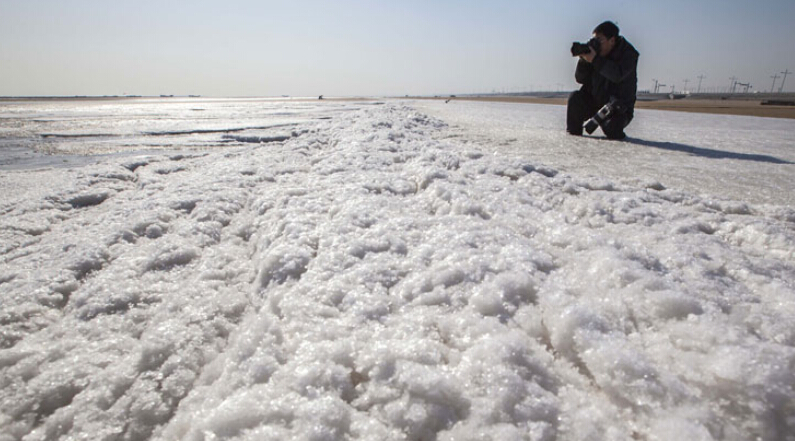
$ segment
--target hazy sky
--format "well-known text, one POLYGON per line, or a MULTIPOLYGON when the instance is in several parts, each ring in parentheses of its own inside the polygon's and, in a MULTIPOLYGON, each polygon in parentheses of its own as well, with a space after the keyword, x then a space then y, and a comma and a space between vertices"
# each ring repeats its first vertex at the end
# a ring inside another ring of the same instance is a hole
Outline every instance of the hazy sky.
MULTIPOLYGON (((639 88, 652 89, 654 78, 681 91, 687 78, 689 90, 698 88, 698 75, 705 75, 701 88, 729 87, 731 76, 752 83, 753 90, 770 91, 775 73, 779 75, 774 88, 779 89, 783 70, 795 71, 795 0, 679 0, 657 1, 633 0, 570 1, 562 0, 514 1, 503 0, 473 1, 394 0, 390 1, 321 0, 258 1, 248 0, 0 0, 0 95, 35 95, 198 94, 208 96, 318 96, 437 94, 532 90, 569 90, 575 87, 573 73, 576 62, 568 53, 572 40, 587 41, 593 28, 606 18, 616 21, 625 37, 640 51, 639 88)), ((795 91, 795 74, 788 75, 784 90, 795 91)))

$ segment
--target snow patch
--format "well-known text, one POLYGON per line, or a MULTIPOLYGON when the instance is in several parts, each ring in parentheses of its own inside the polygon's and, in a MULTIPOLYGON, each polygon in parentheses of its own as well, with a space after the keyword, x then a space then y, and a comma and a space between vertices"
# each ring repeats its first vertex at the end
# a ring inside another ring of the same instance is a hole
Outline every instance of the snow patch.
MULTIPOLYGON (((0 174, 0 245, 2 300, 0 323, 0 433, 8 439, 483 439, 786 439, 792 431, 795 364, 793 217, 791 208, 697 195, 651 179, 626 180, 604 175, 588 176, 579 168, 544 165, 537 149, 586 152, 598 141, 558 137, 549 129, 532 143, 511 132, 514 143, 472 134, 398 103, 374 106, 330 102, 288 110, 306 117, 290 138, 263 146, 221 141, 190 109, 165 109, 178 117, 131 129, 129 141, 145 132, 173 132, 157 139, 216 143, 207 153, 104 158, 102 164, 76 169, 13 172, 0 174), (516 156, 505 151, 519 146, 527 150, 516 156)), ((218 127, 266 127, 246 115, 268 113, 261 102, 207 103, 201 118, 218 116, 218 127)), ((50 138, 64 150, 99 139, 50 138)), ((94 133, 103 129, 62 126, 48 133, 94 133)), ((619 158, 623 144, 600 145, 599 154, 619 158)), ((478 108, 461 106, 462 118, 478 108)))

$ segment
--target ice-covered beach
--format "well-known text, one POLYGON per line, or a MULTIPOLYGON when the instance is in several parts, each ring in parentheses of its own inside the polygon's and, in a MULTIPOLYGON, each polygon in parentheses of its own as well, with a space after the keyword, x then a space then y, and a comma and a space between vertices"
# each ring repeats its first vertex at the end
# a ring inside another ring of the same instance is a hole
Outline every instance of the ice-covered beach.
POLYGON ((562 130, 564 108, 555 106, 421 101, 170 100, 90 102, 0 102, 0 440, 222 440, 794 440, 795 429, 795 120, 638 111, 626 143, 567 137, 562 130))

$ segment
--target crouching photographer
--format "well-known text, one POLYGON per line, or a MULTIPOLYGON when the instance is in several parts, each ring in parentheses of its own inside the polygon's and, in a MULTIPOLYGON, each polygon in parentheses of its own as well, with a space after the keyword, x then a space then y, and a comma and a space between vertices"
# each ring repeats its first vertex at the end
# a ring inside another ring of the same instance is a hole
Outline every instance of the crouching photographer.
POLYGON ((588 43, 574 43, 571 50, 573 56, 579 57, 574 79, 583 86, 569 96, 567 112, 567 132, 573 135, 582 135, 584 127, 589 134, 600 126, 608 139, 622 139, 626 137, 623 129, 633 120, 637 89, 637 65, 639 53, 625 38, 619 35, 619 29, 613 22, 607 21, 594 28, 593 37, 588 43))

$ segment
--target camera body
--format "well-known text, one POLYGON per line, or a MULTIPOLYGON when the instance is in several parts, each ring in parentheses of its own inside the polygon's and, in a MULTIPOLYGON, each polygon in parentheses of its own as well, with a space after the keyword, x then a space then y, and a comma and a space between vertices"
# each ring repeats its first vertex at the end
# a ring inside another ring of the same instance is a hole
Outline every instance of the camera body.
POLYGON ((587 43, 573 42, 571 49, 572 56, 577 56, 589 53, 592 47, 597 54, 599 51, 600 45, 600 41, 595 37, 590 39, 587 43))

